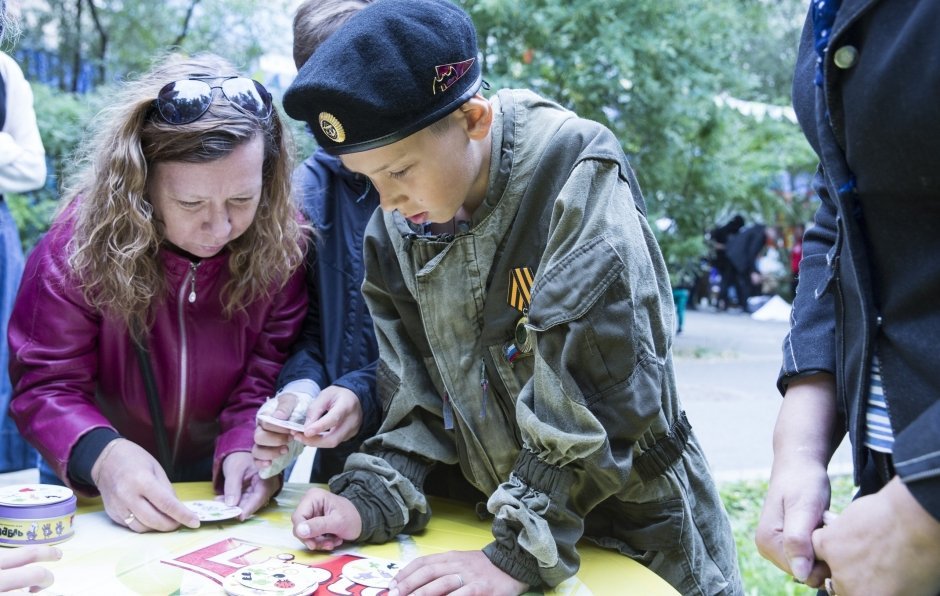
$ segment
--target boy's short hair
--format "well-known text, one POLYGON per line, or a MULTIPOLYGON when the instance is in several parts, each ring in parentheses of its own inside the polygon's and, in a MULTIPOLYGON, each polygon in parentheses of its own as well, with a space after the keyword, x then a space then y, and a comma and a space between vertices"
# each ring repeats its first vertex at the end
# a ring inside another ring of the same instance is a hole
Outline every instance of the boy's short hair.
POLYGON ((483 83, 474 25, 468 14, 448 0, 382 0, 366 7, 350 18, 343 27, 325 41, 306 62, 283 97, 284 108, 291 117, 308 122, 320 147, 334 155, 370 150, 396 142, 438 121, 457 109, 477 92, 483 83))
POLYGON ((298 70, 303 66, 316 49, 353 15, 370 4, 373 0, 307 0, 298 7, 293 20, 293 56, 295 64, 298 70))

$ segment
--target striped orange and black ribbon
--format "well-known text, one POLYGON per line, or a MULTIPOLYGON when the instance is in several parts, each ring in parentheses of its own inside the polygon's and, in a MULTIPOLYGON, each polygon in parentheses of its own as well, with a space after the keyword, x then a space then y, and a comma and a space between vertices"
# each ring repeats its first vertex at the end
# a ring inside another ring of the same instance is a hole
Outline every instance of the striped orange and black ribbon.
POLYGON ((531 298, 531 290, 533 283, 533 275, 530 267, 521 267, 510 270, 510 276, 508 294, 508 301, 509 305, 523 313, 527 312, 531 298))

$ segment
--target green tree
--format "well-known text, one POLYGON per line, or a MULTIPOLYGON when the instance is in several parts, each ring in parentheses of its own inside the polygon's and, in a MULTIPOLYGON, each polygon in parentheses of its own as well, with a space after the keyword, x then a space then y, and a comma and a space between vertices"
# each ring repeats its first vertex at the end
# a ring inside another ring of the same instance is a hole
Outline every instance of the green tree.
MULTIPOLYGON (((32 50, 45 50, 53 65, 61 90, 78 91, 79 73, 91 66, 93 86, 119 80, 129 73, 146 71, 156 57, 170 50, 186 52, 212 51, 226 57, 238 65, 246 65, 277 43, 291 42, 289 34, 285 36, 285 22, 271 15, 290 15, 292 0, 268 0, 262 3, 246 0, 47 0, 25 4, 22 14, 22 35, 18 42, 20 47, 32 50)), ((25 54, 26 66, 32 54, 25 54)))
POLYGON ((635 169, 646 196, 650 220, 673 220, 660 238, 669 266, 677 268, 706 253, 702 234, 727 213, 740 211, 773 223, 781 200, 768 189, 780 170, 806 168, 812 160, 798 129, 793 122, 749 119, 715 101, 722 94, 747 100, 788 104, 789 87, 804 7, 800 0, 585 0, 572 3, 561 0, 463 0, 478 27, 485 77, 496 87, 527 87, 587 117, 604 123, 616 133, 635 169))

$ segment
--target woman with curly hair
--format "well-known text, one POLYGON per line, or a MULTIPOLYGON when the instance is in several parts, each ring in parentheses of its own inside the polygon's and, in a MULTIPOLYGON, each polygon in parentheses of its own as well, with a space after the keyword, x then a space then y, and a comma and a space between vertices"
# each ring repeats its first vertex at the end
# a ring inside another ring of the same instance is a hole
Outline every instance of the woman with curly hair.
POLYGON ((298 334, 307 305, 303 274, 303 227, 290 193, 289 137, 266 89, 217 56, 207 54, 189 58, 172 56, 124 90, 98 117, 96 134, 82 156, 81 167, 52 226, 30 256, 9 327, 14 394, 11 411, 23 436, 40 450, 45 460, 40 470, 43 482, 60 480, 83 495, 100 493, 110 519, 138 532, 198 526, 198 518, 175 497, 170 481, 212 480, 227 504, 240 506, 242 520, 268 502, 281 480, 259 478, 250 452, 257 408, 273 393, 276 376, 298 334))

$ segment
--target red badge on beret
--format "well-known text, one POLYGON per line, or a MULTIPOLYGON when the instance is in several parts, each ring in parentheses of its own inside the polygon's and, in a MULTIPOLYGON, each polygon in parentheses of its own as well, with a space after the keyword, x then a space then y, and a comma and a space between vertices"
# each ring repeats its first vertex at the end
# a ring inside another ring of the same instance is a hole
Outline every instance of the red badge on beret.
POLYGON ((439 65, 435 67, 435 76, 432 93, 444 92, 454 84, 470 70, 476 58, 470 58, 470 59, 451 64, 439 65))

